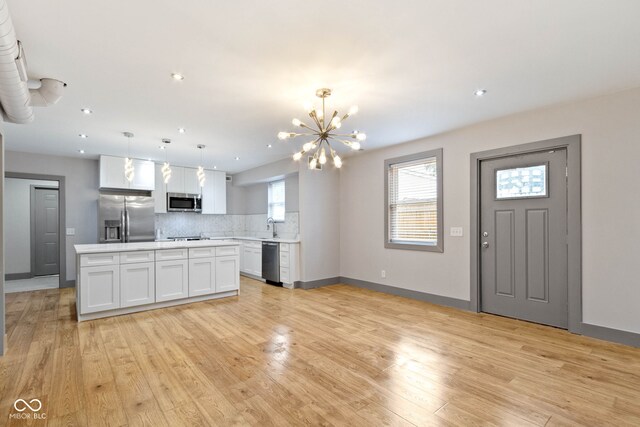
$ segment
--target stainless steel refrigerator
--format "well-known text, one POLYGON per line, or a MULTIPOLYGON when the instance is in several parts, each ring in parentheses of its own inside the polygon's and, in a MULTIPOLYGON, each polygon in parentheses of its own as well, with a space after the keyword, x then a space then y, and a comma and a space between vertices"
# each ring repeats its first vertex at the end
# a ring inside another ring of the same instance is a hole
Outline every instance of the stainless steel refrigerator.
POLYGON ((139 196, 109 195, 99 195, 99 219, 98 223, 100 243, 131 242, 146 242, 155 240, 155 230, 154 201, 153 197, 139 196))

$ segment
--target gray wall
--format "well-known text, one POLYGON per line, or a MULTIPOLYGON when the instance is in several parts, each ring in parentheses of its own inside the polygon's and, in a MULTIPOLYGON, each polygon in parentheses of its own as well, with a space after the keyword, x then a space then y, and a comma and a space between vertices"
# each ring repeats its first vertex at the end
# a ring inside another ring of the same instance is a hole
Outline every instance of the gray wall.
POLYGON ((340 191, 341 177, 338 171, 332 167, 326 167, 324 171, 310 170, 303 161, 300 165, 299 180, 299 212, 301 248, 301 280, 306 282, 336 277, 340 276, 340 191))
POLYGON ((58 181, 44 181, 14 178, 7 178, 5 181, 5 197, 12 202, 5 206, 4 219, 5 217, 5 234, 6 244, 12 249, 6 253, 5 261, 6 265, 5 274, 31 273, 31 186, 36 185, 52 187, 58 187, 58 181))
MULTIPOLYGON (((383 149, 363 152, 350 157, 341 172, 340 205, 340 275, 402 288, 466 300, 470 297, 469 245, 470 205, 470 153, 569 135, 582 134, 583 310, 583 321, 594 325, 640 333, 640 287, 637 282, 640 275, 640 209, 638 160, 640 156, 640 121, 638 115, 640 104, 640 88, 602 97, 524 113, 486 122, 451 132, 383 149), (384 159, 444 147, 443 161, 445 253, 419 252, 384 248, 383 163, 384 159), (464 237, 449 237, 449 228, 456 226, 464 227, 464 237), (386 269, 386 279, 381 278, 381 269, 386 269)), ((307 242, 308 222, 303 209, 300 216, 303 236, 307 242)))
POLYGON ((66 228, 75 228, 75 236, 66 236, 66 254, 67 280, 75 280, 76 274, 74 244, 97 243, 97 207, 99 180, 99 166, 97 160, 91 160, 67 157, 45 156, 37 154, 8 151, 5 155, 5 171, 14 172, 66 176, 66 228))
MULTIPOLYGON (((243 214, 247 215, 267 213, 268 193, 268 182, 261 182, 248 185, 239 186, 235 184, 235 175, 233 185, 227 185, 227 214, 243 214)), ((296 173, 285 177, 285 208, 286 212, 299 212, 299 175, 296 173)), ((284 176, 280 173, 275 172, 280 179, 284 176)), ((247 170, 245 173, 251 172, 247 170)), ((279 179, 274 178, 270 180, 279 179)))

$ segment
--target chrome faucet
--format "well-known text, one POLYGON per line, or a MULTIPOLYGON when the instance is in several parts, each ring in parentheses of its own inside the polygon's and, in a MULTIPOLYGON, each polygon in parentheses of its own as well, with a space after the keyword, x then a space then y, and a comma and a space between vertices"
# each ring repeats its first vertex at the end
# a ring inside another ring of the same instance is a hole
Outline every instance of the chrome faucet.
POLYGON ((270 228, 270 224, 272 227, 272 238, 274 238, 278 237, 278 235, 276 229, 276 224, 275 220, 271 217, 270 216, 267 220, 267 230, 271 229, 270 228))

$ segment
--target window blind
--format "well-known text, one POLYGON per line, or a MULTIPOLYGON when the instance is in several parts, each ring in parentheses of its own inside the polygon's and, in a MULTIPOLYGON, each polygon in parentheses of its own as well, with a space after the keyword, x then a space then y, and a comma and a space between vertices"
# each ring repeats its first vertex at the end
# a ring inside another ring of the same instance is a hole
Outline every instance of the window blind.
POLYGON ((285 181, 283 180, 278 181, 270 182, 268 186, 268 217, 273 218, 274 221, 279 222, 285 222, 285 181))
POLYGON ((438 237, 438 194, 437 157, 431 157, 388 165, 388 197, 389 241, 395 243, 436 245, 438 237))

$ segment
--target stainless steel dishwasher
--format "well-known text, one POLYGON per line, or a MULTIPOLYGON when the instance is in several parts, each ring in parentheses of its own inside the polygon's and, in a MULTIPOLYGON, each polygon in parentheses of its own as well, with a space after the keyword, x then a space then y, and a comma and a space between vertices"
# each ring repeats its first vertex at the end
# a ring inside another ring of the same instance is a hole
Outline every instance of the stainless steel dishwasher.
POLYGON ((279 244, 275 242, 266 242, 262 241, 262 278, 266 280, 267 283, 274 284, 281 284, 280 279, 279 256, 279 244))

